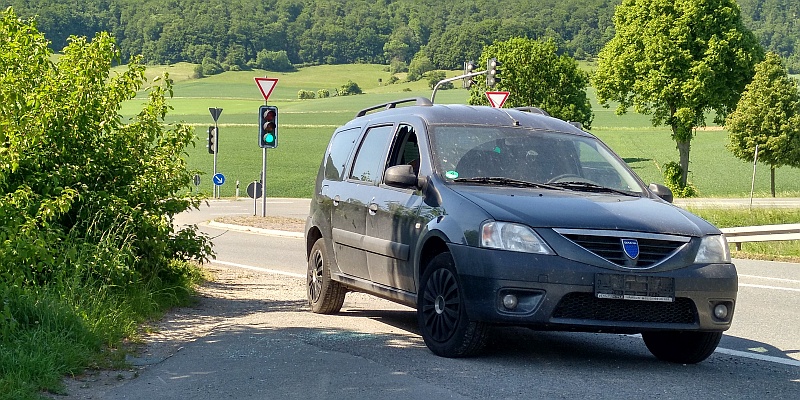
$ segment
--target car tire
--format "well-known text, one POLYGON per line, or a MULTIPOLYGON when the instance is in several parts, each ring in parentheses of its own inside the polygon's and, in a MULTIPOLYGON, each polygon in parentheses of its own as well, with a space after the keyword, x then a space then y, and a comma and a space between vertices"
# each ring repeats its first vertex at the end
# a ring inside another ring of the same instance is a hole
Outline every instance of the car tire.
POLYGON ((722 332, 703 332, 680 331, 676 332, 646 332, 642 333, 643 340, 649 351, 657 358, 661 360, 675 363, 688 364, 693 364, 698 363, 706 359, 714 352, 722 337, 722 332))
POLYGON ((318 239, 314 244, 308 258, 307 281, 307 299, 312 312, 323 314, 331 314, 339 312, 341 310, 347 290, 338 282, 332 280, 330 274, 331 262, 323 239, 318 239))
POLYGON ((485 345, 488 334, 488 326, 484 323, 469 320, 464 305, 458 277, 451 254, 446 252, 438 255, 429 262, 422 277, 417 303, 417 316, 419 328, 423 339, 426 345, 434 354, 444 357, 464 357, 473 355, 482 350, 485 345))

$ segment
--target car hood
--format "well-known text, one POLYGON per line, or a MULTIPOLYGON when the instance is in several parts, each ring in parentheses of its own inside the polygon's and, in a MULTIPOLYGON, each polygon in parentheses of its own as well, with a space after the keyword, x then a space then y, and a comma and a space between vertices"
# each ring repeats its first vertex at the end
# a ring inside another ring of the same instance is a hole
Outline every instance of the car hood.
POLYGON ((536 228, 543 227, 580 229, 619 230, 691 236, 697 237, 712 234, 719 234, 719 230, 704 220, 684 210, 663 201, 644 197, 636 197, 611 194, 603 194, 567 191, 469 186, 465 185, 456 189, 460 194, 484 210, 495 220, 521 223, 536 228))

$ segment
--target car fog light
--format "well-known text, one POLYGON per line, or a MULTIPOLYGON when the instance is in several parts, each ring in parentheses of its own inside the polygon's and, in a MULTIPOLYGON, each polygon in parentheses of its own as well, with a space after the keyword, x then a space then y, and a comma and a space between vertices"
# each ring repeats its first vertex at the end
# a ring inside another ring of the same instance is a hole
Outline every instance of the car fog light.
POLYGON ((725 320, 728 316, 729 310, 728 312, 728 307, 724 304, 718 304, 713 309, 715 317, 720 320, 725 320))
POLYGON ((507 309, 512 310, 516 308, 518 304, 518 299, 515 295, 511 294, 509 294, 504 296, 502 300, 503 302, 503 306, 507 309))

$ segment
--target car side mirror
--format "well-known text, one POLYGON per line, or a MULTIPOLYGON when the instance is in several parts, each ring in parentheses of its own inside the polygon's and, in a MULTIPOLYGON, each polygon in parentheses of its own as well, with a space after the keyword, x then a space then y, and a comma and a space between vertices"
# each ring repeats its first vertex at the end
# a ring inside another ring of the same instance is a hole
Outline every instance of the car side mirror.
POLYGON ((655 183, 651 183, 648 188, 654 194, 665 201, 670 202, 668 203, 673 203, 674 197, 672 191, 667 187, 663 185, 655 183))
POLYGON ((405 164, 403 165, 398 165, 390 167, 386 170, 384 177, 384 183, 391 186, 406 188, 417 187, 418 178, 414 171, 413 166, 405 164))

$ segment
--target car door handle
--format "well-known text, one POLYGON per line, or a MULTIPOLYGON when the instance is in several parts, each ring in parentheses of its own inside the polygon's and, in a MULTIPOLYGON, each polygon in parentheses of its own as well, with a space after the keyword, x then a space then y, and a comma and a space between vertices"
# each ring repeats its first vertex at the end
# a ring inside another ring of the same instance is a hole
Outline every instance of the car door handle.
POLYGON ((333 206, 338 206, 340 202, 340 197, 341 196, 337 195, 333 198, 333 206))
POLYGON ((371 203, 369 206, 369 214, 372 215, 376 215, 376 214, 378 210, 378 205, 375 203, 371 203))

